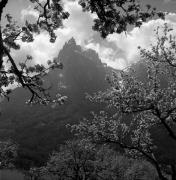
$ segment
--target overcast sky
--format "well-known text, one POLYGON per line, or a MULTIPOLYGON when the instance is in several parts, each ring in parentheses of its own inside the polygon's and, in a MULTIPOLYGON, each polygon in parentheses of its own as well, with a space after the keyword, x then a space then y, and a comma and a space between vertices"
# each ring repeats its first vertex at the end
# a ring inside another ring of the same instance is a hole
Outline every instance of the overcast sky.
MULTIPOLYGON (((153 20, 143 24, 142 28, 135 28, 129 31, 127 37, 124 33, 120 34, 114 34, 110 35, 105 39, 101 39, 99 33, 92 30, 93 20, 93 15, 89 13, 82 12, 81 7, 77 3, 68 0, 64 0, 65 7, 67 11, 69 11, 70 15, 69 19, 64 21, 64 28, 56 31, 58 38, 54 44, 50 44, 48 35, 46 33, 42 33, 36 37, 34 43, 21 43, 21 51, 13 51, 12 54, 16 61, 23 61, 25 54, 31 54, 34 58, 35 63, 41 63, 45 64, 48 60, 53 58, 57 56, 60 50, 63 46, 71 37, 75 38, 76 42, 84 48, 90 48, 96 50, 100 57, 102 61, 106 63, 114 68, 121 69, 129 65, 139 59, 139 54, 137 48, 139 45, 145 48, 149 47, 151 43, 154 43, 154 34, 153 30, 158 26, 162 26, 165 22, 159 19, 153 20)), ((26 18, 34 19, 38 15, 33 9, 29 0, 9 0, 9 2, 4 13, 9 13, 13 15, 19 23, 23 23, 26 18)), ((159 10, 171 13, 166 17, 166 21, 173 26, 175 33, 176 27, 176 16, 175 12, 176 6, 176 0, 141 0, 141 4, 150 4, 154 6, 159 10)))

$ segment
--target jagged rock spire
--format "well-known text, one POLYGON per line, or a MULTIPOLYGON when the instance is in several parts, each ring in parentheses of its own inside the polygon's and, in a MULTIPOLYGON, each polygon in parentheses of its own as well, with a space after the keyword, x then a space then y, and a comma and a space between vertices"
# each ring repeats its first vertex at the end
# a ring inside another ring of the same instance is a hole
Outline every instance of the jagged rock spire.
POLYGON ((67 44, 72 45, 76 45, 76 42, 74 38, 72 37, 68 42, 67 44))

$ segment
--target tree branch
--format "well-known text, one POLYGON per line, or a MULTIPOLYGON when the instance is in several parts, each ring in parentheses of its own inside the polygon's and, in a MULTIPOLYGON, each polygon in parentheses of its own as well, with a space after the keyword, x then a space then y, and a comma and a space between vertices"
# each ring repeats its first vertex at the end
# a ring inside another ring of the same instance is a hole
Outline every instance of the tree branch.
POLYGON ((40 99, 42 99, 42 97, 40 97, 38 93, 33 90, 30 86, 30 85, 25 83, 22 77, 22 72, 20 72, 15 63, 13 59, 8 51, 4 46, 3 48, 5 53, 8 57, 14 69, 14 74, 18 77, 19 81, 23 87, 27 87, 28 89, 32 94, 31 98, 30 99, 30 103, 32 102, 35 96, 39 98, 40 99))
POLYGON ((3 10, 4 9, 8 2, 8 0, 1 0, 0 5, 0 21, 1 21, 3 10))
POLYGON ((109 139, 106 139, 105 142, 107 143, 111 143, 118 144, 121 148, 131 150, 135 150, 139 152, 151 162, 155 167, 158 173, 159 178, 162 180, 168 180, 166 177, 165 178, 158 163, 156 159, 152 156, 151 156, 144 151, 138 147, 134 146, 130 146, 122 143, 123 142, 113 141, 109 139))
POLYGON ((158 109, 156 107, 155 110, 156 113, 153 113, 154 115, 158 117, 161 122, 161 123, 167 131, 169 133, 170 137, 172 137, 175 141, 176 139, 176 134, 175 134, 173 129, 172 131, 172 128, 166 123, 166 119, 161 117, 161 115, 158 109))
MULTIPOLYGON (((2 37, 1 24, 0 25, 0 70, 2 68, 3 62, 3 41, 2 37)), ((8 0, 1 0, 0 5, 0 24, 1 22, 3 10, 7 4, 8 2, 8 0)))

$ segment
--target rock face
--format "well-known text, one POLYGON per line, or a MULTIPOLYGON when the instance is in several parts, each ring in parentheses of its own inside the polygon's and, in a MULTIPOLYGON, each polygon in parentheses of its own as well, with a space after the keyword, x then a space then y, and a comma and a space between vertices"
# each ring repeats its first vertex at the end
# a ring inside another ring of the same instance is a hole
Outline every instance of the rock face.
POLYGON ((22 88, 15 89, 10 98, 10 102, 5 101, 0 104, 2 113, 0 117, 0 138, 11 138, 20 143, 18 165, 21 167, 28 167, 31 165, 40 165, 47 159, 48 155, 52 150, 57 148, 57 145, 65 142, 63 141, 73 136, 69 132, 64 126, 69 123, 73 123, 77 122, 84 117, 89 115, 89 111, 99 111, 102 107, 98 104, 93 104, 85 99, 85 93, 91 94, 100 90, 104 90, 108 87, 108 83, 105 80, 105 76, 110 72, 110 68, 104 66, 95 51, 91 50, 83 51, 81 47, 77 45, 74 39, 72 39, 66 43, 58 55, 58 59, 61 60, 64 66, 63 70, 55 70, 50 73, 46 81, 52 85, 51 94, 55 94, 57 92, 68 96, 68 101, 62 106, 56 108, 39 106, 38 105, 32 106, 25 105, 25 101, 29 98, 30 94, 22 88))

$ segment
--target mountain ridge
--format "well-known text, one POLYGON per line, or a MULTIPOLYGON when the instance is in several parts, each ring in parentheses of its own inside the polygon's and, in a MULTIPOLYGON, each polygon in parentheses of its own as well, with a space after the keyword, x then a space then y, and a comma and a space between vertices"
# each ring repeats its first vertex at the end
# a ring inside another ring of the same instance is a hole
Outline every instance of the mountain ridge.
POLYGON ((72 136, 69 131, 64 126, 69 123, 75 123, 84 117, 89 116, 89 112, 94 110, 98 112, 103 107, 98 104, 93 104, 85 99, 85 93, 91 94, 101 90, 107 89, 109 85, 105 80, 106 75, 110 72, 110 69, 103 64, 95 51, 91 50, 84 51, 81 47, 77 45, 73 38, 65 44, 59 53, 58 58, 63 64, 63 70, 55 70, 49 73, 46 81, 51 82, 52 86, 51 94, 54 94, 58 92, 69 97, 67 102, 62 106, 54 108, 47 106, 38 106, 40 105, 29 106, 25 104, 26 100, 30 97, 30 93, 20 87, 14 90, 10 98, 10 102, 5 101, 1 103, 2 114, 0 117, 0 139, 12 138, 15 141, 20 144, 19 153, 19 158, 18 163, 20 167, 25 167, 27 168, 32 165, 41 165, 45 162, 52 150, 56 149, 58 144, 60 144, 72 136))

